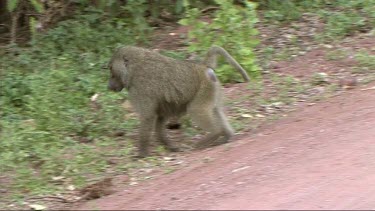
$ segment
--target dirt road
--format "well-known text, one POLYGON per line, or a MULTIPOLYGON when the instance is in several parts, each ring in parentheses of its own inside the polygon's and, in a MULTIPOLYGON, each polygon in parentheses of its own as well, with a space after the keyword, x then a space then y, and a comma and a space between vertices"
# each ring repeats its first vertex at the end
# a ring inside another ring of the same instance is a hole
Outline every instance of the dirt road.
MULTIPOLYGON (((78 209, 220 209, 224 210, 239 209, 375 209, 375 90, 360 90, 365 87, 359 87, 341 95, 311 106, 306 106, 291 114, 287 117, 264 128, 251 137, 243 138, 225 146, 220 146, 201 152, 193 152, 188 156, 196 160, 190 166, 164 176, 145 182, 138 186, 124 189, 112 195, 80 205, 78 209)), ((373 87, 374 83, 366 87, 373 87)))

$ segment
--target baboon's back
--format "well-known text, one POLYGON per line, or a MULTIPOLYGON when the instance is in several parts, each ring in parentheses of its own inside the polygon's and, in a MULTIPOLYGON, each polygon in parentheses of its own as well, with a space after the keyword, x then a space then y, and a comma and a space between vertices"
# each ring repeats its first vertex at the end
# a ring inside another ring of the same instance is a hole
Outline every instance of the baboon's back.
POLYGON ((129 83, 135 84, 133 88, 139 90, 145 97, 149 96, 156 97, 160 100, 164 100, 168 102, 175 102, 182 103, 191 99, 192 99, 200 87, 201 81, 205 77, 204 72, 206 68, 205 66, 184 61, 180 61, 142 48, 132 47, 126 47, 121 49, 124 59, 128 61, 127 70, 131 78, 129 83), (135 78, 138 83, 131 83, 135 78))

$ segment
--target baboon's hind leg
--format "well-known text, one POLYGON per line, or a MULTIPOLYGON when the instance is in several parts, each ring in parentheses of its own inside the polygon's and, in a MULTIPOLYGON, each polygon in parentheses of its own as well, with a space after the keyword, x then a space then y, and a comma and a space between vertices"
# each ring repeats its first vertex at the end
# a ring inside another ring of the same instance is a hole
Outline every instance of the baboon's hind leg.
POLYGON ((210 106, 203 106, 201 105, 195 109, 193 105, 189 112, 193 120, 199 127, 208 132, 205 138, 200 141, 196 144, 196 148, 200 149, 227 143, 233 134, 233 131, 228 122, 224 114, 221 109, 216 107, 210 106))

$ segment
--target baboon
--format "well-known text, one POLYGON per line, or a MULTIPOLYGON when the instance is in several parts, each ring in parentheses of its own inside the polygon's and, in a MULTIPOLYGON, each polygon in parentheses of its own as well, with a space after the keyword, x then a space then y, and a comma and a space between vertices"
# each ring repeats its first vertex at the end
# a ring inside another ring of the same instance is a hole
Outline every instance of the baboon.
POLYGON ((241 66, 221 47, 215 46, 210 48, 205 59, 202 64, 185 61, 180 61, 143 48, 131 46, 125 46, 117 50, 113 55, 109 64, 110 76, 108 87, 110 90, 118 92, 125 88, 128 92, 129 100, 139 115, 140 121, 138 155, 137 157, 145 157, 149 155, 148 146, 152 131, 155 131, 156 138, 170 151, 179 151, 168 139, 165 130, 165 125, 170 117, 179 117, 188 113, 192 119, 199 127, 208 132, 205 138, 200 141, 196 144, 196 148, 203 148, 228 142, 230 138, 234 133, 226 118, 222 108, 222 102, 221 85, 213 70, 216 63, 216 54, 221 54, 225 56, 228 61, 238 69, 247 81, 249 80, 248 76, 241 66))

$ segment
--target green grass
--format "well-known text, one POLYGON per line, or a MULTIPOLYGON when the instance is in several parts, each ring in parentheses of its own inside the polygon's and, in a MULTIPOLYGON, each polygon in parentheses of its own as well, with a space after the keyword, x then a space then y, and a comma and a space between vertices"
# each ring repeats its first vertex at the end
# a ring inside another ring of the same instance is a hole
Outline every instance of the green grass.
POLYGON ((345 58, 349 56, 349 54, 346 50, 338 49, 337 50, 333 50, 326 53, 325 58, 328 60, 340 60, 345 58))
POLYGON ((375 70, 375 55, 371 55, 370 53, 365 50, 362 50, 355 55, 355 60, 359 63, 359 67, 363 68, 363 71, 370 71, 374 72, 375 70))
POLYGON ((126 92, 120 93, 112 93, 107 90, 107 84, 108 70, 101 69, 108 61, 110 56, 117 46, 135 43, 125 35, 129 30, 118 33, 121 27, 111 23, 97 25, 80 17, 62 22, 57 26, 46 33, 35 37, 27 47, 9 46, 7 52, 0 59, 0 74, 1 79, 0 88, 0 170, 2 174, 10 178, 9 183, 1 185, 14 197, 39 194, 49 194, 64 191, 64 187, 69 184, 79 187, 83 186, 91 179, 99 178, 108 173, 109 168, 114 172, 123 171, 121 161, 117 167, 110 164, 109 160, 115 157, 129 163, 134 152, 133 141, 125 137, 115 137, 116 132, 121 131, 127 134, 132 134, 138 120, 134 118, 123 118, 128 112, 120 106, 127 98, 126 92), (57 177, 62 177, 64 185, 53 180, 57 177), (92 101, 91 96, 98 94, 97 100, 92 101))

